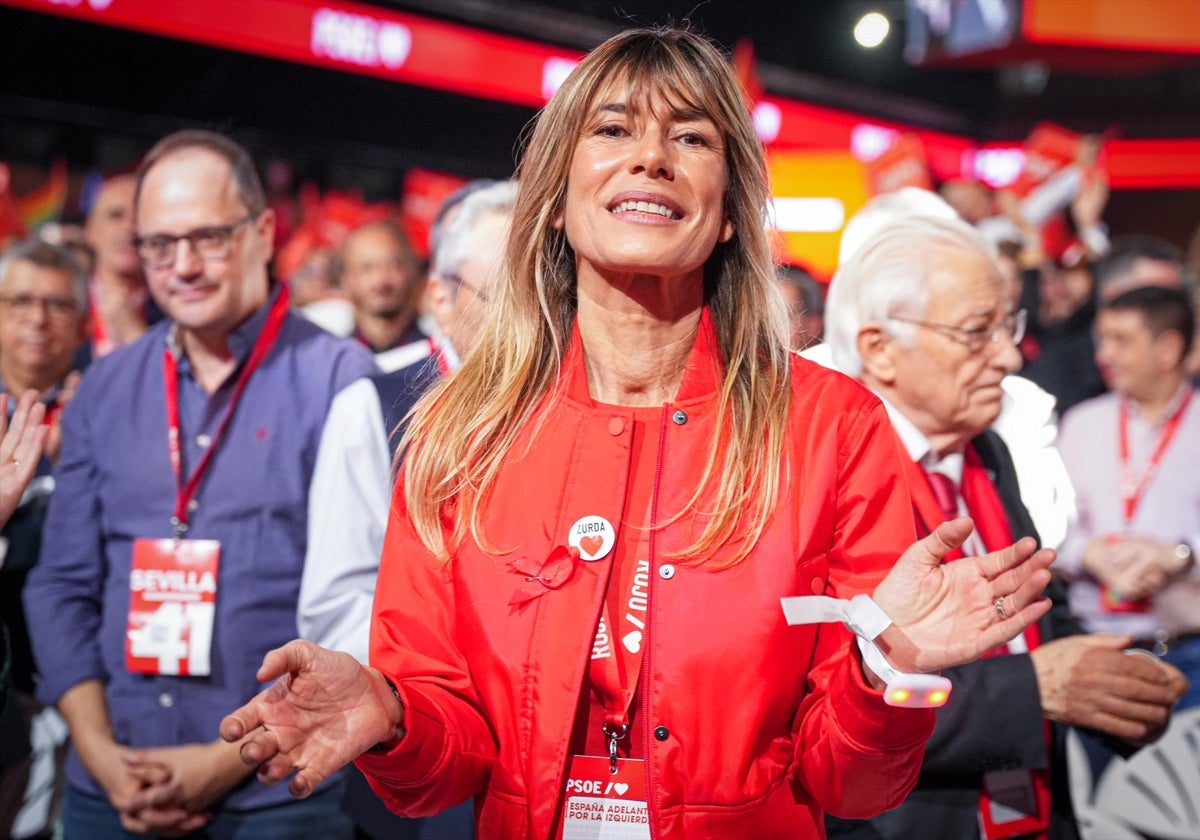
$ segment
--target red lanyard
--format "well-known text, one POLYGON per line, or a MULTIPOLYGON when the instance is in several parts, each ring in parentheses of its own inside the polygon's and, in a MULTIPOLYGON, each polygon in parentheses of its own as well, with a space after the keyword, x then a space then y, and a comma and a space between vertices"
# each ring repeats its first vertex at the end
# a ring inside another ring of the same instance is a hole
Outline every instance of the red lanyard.
POLYGON ((238 377, 227 407, 214 435, 192 474, 185 484, 182 472, 181 430, 178 391, 178 366, 176 356, 169 348, 164 351, 164 385, 169 451, 172 468, 176 479, 177 497, 174 515, 171 520, 178 538, 188 529, 188 508, 197 491, 202 478, 231 420, 237 404, 251 376, 275 344, 288 311, 289 289, 284 285, 269 311, 265 323, 238 377))
POLYGON ((97 358, 105 355, 113 349, 111 340, 99 306, 94 282, 89 284, 88 290, 90 317, 90 329, 94 352, 97 358))
POLYGON ((628 735, 629 710, 637 687, 645 645, 645 626, 648 607, 650 562, 644 561, 615 565, 601 618, 611 640, 611 656, 592 660, 591 677, 605 708, 604 731, 607 737, 609 754, 615 772, 617 743, 628 735))
POLYGON ((1129 433, 1129 400, 1123 399, 1120 407, 1119 422, 1120 493, 1122 498, 1124 518, 1127 526, 1131 525, 1143 493, 1153 478, 1166 451, 1178 430, 1183 416, 1190 402, 1193 392, 1190 386, 1180 405, 1164 425, 1146 466, 1140 477, 1134 477, 1130 460, 1129 433))

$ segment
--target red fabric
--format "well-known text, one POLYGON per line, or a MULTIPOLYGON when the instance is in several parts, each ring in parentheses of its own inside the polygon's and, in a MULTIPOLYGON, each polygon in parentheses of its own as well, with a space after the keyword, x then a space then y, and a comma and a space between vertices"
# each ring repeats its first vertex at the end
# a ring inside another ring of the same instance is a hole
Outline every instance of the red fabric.
MULTIPOLYGON (((1007 513, 992 480, 974 448, 968 445, 964 453, 964 467, 962 483, 962 497, 983 543, 989 552, 1010 546, 1014 541, 1007 513)), ((926 532, 930 532, 949 517, 938 518, 933 512, 938 509, 935 480, 940 479, 952 486, 950 479, 935 473, 928 473, 924 483, 912 482, 914 509, 926 532)), ((1020 836, 1038 840, 1047 836, 1050 808, 1050 782, 1048 769, 1030 769, 1039 806, 1039 817, 1023 823, 1020 836)), ((1028 649, 1033 651, 1040 643, 1040 635, 1036 623, 1026 629, 1024 636, 1028 649)), ((962 558, 961 552, 957 550, 946 557, 947 561, 962 558)), ((998 648, 987 655, 1006 655, 1007 648, 998 648)), ((1051 739, 1048 721, 1045 725, 1045 738, 1051 739)), ((981 793, 981 808, 987 808, 986 797, 981 793)), ((920 466, 909 460, 916 470, 923 472, 920 466)), ((992 837, 1009 836, 997 834, 992 837)))
POLYGON ((943 473, 935 472, 928 472, 926 476, 944 519, 948 520, 958 517, 958 490, 952 479, 943 473))
MULTIPOLYGON (((619 529, 612 570, 606 594, 607 612, 610 622, 608 629, 614 654, 623 655, 621 636, 635 629, 621 619, 627 612, 625 601, 630 591, 630 583, 638 560, 646 560, 649 534, 646 527, 650 520, 658 442, 662 418, 662 409, 632 409, 633 432, 631 436, 630 477, 625 500, 626 520, 619 529)), ((582 715, 587 723, 573 733, 571 749, 588 755, 607 755, 607 740, 601 728, 611 711, 620 705, 619 691, 614 692, 611 669, 597 669, 600 660, 592 660, 593 667, 589 669, 587 691, 580 701, 588 707, 582 715)), ((629 731, 627 738, 619 743, 619 754, 625 757, 645 758, 645 726, 639 725, 638 710, 640 698, 635 695, 627 711, 629 731)), ((634 666, 633 685, 620 687, 635 690, 642 660, 629 656, 626 660, 625 674, 634 666)))
MULTIPOLYGON (((781 595, 871 592, 915 533, 897 442, 881 405, 855 382, 797 358, 794 363, 793 408, 783 466, 791 481, 781 492, 775 514, 750 556, 732 568, 718 571, 728 552, 701 566, 671 556, 694 539, 705 520, 705 502, 688 506, 721 420, 716 410, 722 366, 713 326, 705 315, 677 399, 663 409, 654 494, 659 524, 649 542, 650 590, 638 717, 644 740, 650 812, 657 838, 823 836, 822 811, 866 818, 899 803, 914 785, 934 714, 890 707, 865 684, 851 634, 838 624, 788 628, 779 607, 781 595), (669 730, 662 741, 652 734, 659 725, 669 730), (674 564, 674 575, 659 575, 666 563, 674 564)), ((406 735, 391 753, 361 756, 357 763, 390 808, 414 816, 434 812, 478 794, 480 838, 549 837, 613 556, 578 564, 564 584, 519 607, 508 605, 518 581, 506 564, 520 556, 545 559, 581 516, 598 515, 622 523, 630 478, 632 410, 593 405, 588 395, 577 334, 557 388, 508 453, 481 524, 492 553, 469 541, 448 564, 430 556, 414 537, 401 492, 393 505, 379 576, 370 661, 395 681, 407 710, 406 735)))

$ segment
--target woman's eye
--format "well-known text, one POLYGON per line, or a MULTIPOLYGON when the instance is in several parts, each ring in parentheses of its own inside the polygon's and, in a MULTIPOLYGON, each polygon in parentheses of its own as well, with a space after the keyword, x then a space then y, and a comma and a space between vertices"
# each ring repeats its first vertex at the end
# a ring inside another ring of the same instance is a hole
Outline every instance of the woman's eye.
POLYGON ((693 146, 703 146, 708 145, 706 138, 698 132, 688 131, 679 136, 680 141, 686 145, 693 146))
POLYGON ((623 126, 613 123, 607 123, 598 127, 595 132, 598 136, 611 137, 619 137, 624 135, 625 131, 623 126))

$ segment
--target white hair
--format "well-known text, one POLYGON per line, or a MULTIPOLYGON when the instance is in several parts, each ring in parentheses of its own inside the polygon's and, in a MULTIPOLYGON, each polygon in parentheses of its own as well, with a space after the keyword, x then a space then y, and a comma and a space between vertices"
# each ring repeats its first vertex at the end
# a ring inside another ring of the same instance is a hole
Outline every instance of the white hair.
POLYGON ((875 228, 836 273, 829 286, 825 315, 826 321, 825 336, 838 370, 858 378, 862 371, 862 361, 858 348, 858 334, 864 324, 874 323, 903 344, 910 344, 915 338, 916 326, 891 320, 894 315, 921 318, 928 309, 931 278, 940 265, 940 258, 948 251, 965 251, 979 254, 994 263, 996 249, 973 226, 954 216, 948 218, 924 215, 914 215, 904 218, 895 218, 875 228))
POLYGON ((436 277, 451 278, 457 275, 463 263, 473 256, 474 227, 480 218, 491 213, 511 215, 517 197, 518 183, 514 180, 497 182, 472 192, 461 201, 450 223, 441 231, 436 248, 431 259, 430 274, 436 277))
POLYGON ((88 284, 88 275, 67 247, 46 242, 35 235, 11 245, 0 255, 0 290, 7 283, 9 274, 13 265, 19 262, 28 262, 40 268, 58 272, 70 278, 73 292, 81 313, 86 313, 89 305, 88 284))
POLYGON ((909 186, 874 197, 855 213, 844 227, 839 249, 839 265, 847 262, 862 245, 878 230, 893 221, 914 216, 923 216, 946 219, 958 218, 957 212, 940 196, 932 191, 909 186))

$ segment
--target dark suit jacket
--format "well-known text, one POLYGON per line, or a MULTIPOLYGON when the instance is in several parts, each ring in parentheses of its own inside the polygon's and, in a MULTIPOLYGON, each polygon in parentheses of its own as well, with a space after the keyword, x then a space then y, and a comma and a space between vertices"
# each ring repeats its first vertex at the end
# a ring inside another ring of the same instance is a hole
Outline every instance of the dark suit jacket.
POLYGON ((404 419, 425 392, 441 375, 438 362, 438 357, 434 354, 392 372, 373 375, 370 378, 377 391, 384 417, 384 428, 388 435, 389 452, 393 459, 404 431, 404 419))
MULTIPOLYGON (((973 840, 980 836, 977 813, 983 774, 995 770, 1050 767, 1053 786, 1050 840, 1079 840, 1067 785, 1061 727, 1053 727, 1053 749, 1047 748, 1037 682, 1029 655, 1011 655, 988 658, 942 672, 954 683, 948 704, 938 710, 935 728, 928 745, 917 786, 901 806, 866 822, 827 817, 828 837, 840 840, 973 840)), ((1014 537, 1039 536, 1022 502, 1011 457, 999 436, 989 430, 971 441, 990 474, 1006 510, 1014 537)), ((1080 632, 1067 607, 1065 588, 1055 580, 1046 591, 1055 604, 1039 625, 1043 641, 1080 632)))

